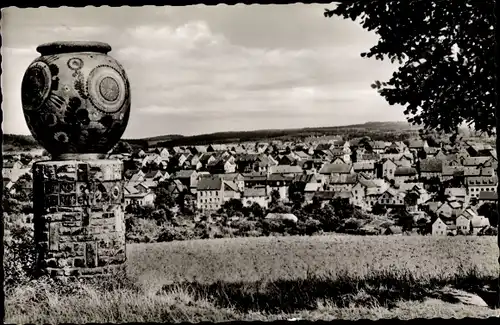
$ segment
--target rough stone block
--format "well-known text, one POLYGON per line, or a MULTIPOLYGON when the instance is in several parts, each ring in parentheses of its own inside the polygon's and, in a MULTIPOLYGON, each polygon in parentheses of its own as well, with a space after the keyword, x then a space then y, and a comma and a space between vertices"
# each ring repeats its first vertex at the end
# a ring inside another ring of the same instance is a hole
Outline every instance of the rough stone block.
POLYGON ((57 260, 54 258, 50 258, 52 259, 45 260, 45 265, 48 267, 57 267, 57 260))
POLYGON ((49 231, 43 231, 40 235, 40 241, 49 241, 49 231))
POLYGON ((49 273, 51 277, 55 277, 62 276, 64 275, 64 271, 60 269, 51 269, 47 270, 51 273, 49 273))
POLYGON ((49 250, 58 250, 59 248, 59 242, 60 238, 59 231, 60 224, 58 223, 52 223, 50 224, 49 237, 49 250))
POLYGON ((94 275, 103 274, 104 271, 102 267, 95 267, 93 268, 87 268, 81 269, 81 274, 84 275, 94 275))
POLYGON ((73 194, 60 194, 59 197, 59 205, 64 206, 69 206, 71 207, 76 205, 77 203, 76 194, 72 193, 73 194))
MULTIPOLYGON (((77 228, 75 227, 81 228, 82 226, 82 222, 80 221, 67 221, 69 222, 64 222, 61 224, 65 227, 72 228, 77 228)), ((71 229, 72 233, 74 230, 75 229, 71 229)))
POLYGON ((67 243, 61 243, 59 247, 61 251, 68 252, 73 252, 74 250, 74 243, 69 242, 67 243))
POLYGON ((60 268, 64 268, 70 265, 69 261, 67 260, 69 259, 67 259, 62 258, 57 261, 57 267, 60 268))
POLYGON ((62 221, 65 222, 80 221, 81 219, 81 214, 80 212, 76 212, 74 213, 64 213, 62 217, 62 221))
POLYGON ((109 264, 109 260, 110 258, 106 256, 99 256, 98 261, 98 266, 105 266, 109 264))
POLYGON ((74 265, 75 267, 79 267, 81 268, 86 266, 85 259, 83 258, 75 258, 74 261, 74 265))
POLYGON ((86 243, 86 251, 85 249, 86 263, 87 267, 91 268, 97 266, 97 257, 98 259, 97 252, 97 246, 95 242, 89 242, 91 243, 86 243))
POLYGON ((63 225, 61 222, 59 229, 59 234, 62 236, 66 236, 71 235, 71 233, 72 229, 68 227, 63 226, 63 225))

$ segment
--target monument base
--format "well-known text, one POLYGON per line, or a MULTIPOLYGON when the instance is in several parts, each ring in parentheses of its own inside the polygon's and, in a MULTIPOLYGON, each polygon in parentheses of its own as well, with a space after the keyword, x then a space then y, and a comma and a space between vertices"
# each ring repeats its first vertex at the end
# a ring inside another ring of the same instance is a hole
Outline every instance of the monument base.
POLYGON ((35 163, 33 167, 34 215, 34 232, 37 251, 37 268, 40 274, 45 274, 55 277, 75 276, 80 277, 91 277, 99 275, 110 275, 122 268, 126 258, 123 181, 123 163, 116 160, 85 159, 84 160, 45 161, 35 163))

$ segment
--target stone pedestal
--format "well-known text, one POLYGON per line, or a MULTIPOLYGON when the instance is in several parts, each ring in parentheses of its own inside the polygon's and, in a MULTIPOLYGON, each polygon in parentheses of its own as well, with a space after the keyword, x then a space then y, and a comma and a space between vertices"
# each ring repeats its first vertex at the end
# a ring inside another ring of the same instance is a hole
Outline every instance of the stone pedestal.
POLYGON ((123 180, 123 165, 121 161, 96 159, 88 160, 45 161, 35 163, 33 167, 34 221, 35 242, 38 252, 37 265, 40 272, 54 277, 65 276, 92 276, 100 274, 109 274, 114 270, 122 268, 126 259, 123 180))

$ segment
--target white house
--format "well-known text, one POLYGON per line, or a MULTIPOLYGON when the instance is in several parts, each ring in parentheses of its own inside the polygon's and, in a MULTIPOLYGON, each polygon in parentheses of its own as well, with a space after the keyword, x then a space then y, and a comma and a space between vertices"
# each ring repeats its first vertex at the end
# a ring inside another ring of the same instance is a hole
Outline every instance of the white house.
POLYGON ((242 202, 244 207, 248 207, 255 203, 259 204, 262 208, 267 209, 269 204, 270 198, 267 194, 265 188, 252 188, 244 190, 242 197, 242 202))
POLYGON ((128 192, 127 194, 127 189, 124 194, 124 200, 126 205, 135 204, 142 206, 150 205, 154 205, 155 196, 154 192, 150 191, 146 192, 136 191, 138 192, 128 192))
POLYGON ((432 235, 446 235, 451 232, 451 233, 455 234, 456 232, 456 226, 453 224, 448 224, 444 222, 441 218, 437 218, 432 225, 432 235))

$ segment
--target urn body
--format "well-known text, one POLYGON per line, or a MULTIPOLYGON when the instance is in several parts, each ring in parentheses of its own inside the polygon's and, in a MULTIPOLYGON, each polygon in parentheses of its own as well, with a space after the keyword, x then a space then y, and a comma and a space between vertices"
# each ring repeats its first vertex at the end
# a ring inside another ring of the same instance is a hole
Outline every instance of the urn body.
POLYGON ((119 140, 126 128, 130 113, 130 85, 125 71, 119 62, 107 54, 112 49, 108 44, 97 42, 57 42, 40 45, 36 50, 42 55, 34 60, 26 70, 21 88, 23 112, 30 131, 33 135, 55 159, 70 155, 93 154, 102 155, 108 152, 119 140))

